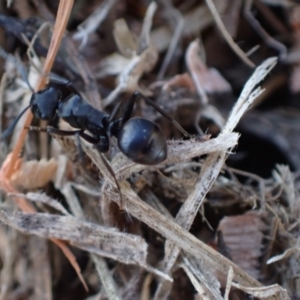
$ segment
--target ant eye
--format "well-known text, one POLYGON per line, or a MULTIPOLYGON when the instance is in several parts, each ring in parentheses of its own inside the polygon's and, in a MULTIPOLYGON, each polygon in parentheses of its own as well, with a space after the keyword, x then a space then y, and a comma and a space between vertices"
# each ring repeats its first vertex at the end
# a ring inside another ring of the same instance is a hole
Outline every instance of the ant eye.
POLYGON ((39 112, 39 108, 38 105, 33 105, 32 107, 31 105, 31 110, 34 116, 38 119, 42 118, 42 115, 40 111, 39 112))
POLYGON ((109 140, 107 136, 101 136, 99 142, 93 146, 99 151, 99 152, 104 153, 108 151, 109 149, 109 140))

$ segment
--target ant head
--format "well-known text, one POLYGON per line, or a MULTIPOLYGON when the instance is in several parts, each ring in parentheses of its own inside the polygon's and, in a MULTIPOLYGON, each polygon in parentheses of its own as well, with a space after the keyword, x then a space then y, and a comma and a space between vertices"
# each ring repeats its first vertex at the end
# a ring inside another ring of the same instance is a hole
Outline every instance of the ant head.
POLYGON ((30 103, 31 110, 35 117, 39 119, 48 120, 48 121, 54 119, 58 106, 58 104, 61 99, 61 93, 57 88, 51 87, 49 87, 45 89, 37 92, 33 94, 31 98, 30 103))
POLYGON ((127 121, 121 128, 118 135, 118 145, 121 151, 128 157, 135 162, 146 165, 153 165, 158 164, 165 160, 167 156, 167 145, 165 137, 158 126, 154 123, 146 119, 140 118, 132 118, 127 121))

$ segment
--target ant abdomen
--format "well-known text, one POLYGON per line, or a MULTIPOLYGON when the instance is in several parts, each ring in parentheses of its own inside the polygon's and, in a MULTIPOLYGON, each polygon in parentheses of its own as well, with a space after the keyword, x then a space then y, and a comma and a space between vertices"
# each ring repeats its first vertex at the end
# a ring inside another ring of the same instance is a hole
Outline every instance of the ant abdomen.
POLYGON ((135 162, 146 165, 154 165, 160 163, 166 159, 167 155, 167 145, 165 137, 161 131, 158 125, 146 119, 140 118, 131 118, 121 127, 118 136, 118 145, 121 151, 128 157, 135 162))

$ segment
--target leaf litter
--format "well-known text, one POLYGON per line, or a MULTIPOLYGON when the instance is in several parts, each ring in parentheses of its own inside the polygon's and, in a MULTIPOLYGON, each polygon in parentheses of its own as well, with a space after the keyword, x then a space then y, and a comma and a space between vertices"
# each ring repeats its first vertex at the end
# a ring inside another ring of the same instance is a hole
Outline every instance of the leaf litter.
MULTIPOLYGON (((246 295, 260 299, 291 299, 300 296, 297 273, 299 266, 298 236, 299 220, 299 174, 287 160, 287 165, 275 160, 268 176, 261 176, 259 172, 226 166, 248 154, 236 150, 243 137, 239 124, 248 110, 255 114, 258 104, 265 101, 264 85, 270 93, 268 82, 283 71, 282 65, 291 66, 291 77, 282 81, 291 87, 291 93, 297 94, 297 59, 294 54, 298 44, 298 31, 290 33, 290 41, 294 42, 292 51, 282 55, 281 44, 276 35, 265 34, 264 21, 258 26, 251 10, 254 6, 270 23, 274 31, 283 32, 289 25, 268 1, 245 1, 249 25, 262 40, 257 42, 263 51, 254 44, 238 45, 236 37, 245 26, 241 23, 242 5, 235 0, 235 17, 222 21, 222 13, 230 11, 228 1, 206 1, 200 4, 193 1, 178 5, 169 1, 149 3, 107 0, 86 4, 75 2, 72 14, 63 16, 69 21, 68 34, 57 17, 53 38, 58 45, 61 38, 63 45, 57 55, 52 52, 46 57, 53 62, 52 72, 71 81, 86 100, 110 113, 119 102, 124 102, 135 89, 152 98, 195 136, 184 140, 177 130, 141 102, 136 104, 136 113, 158 123, 168 139, 168 158, 158 166, 137 165, 120 153, 112 137, 110 151, 103 157, 89 144, 81 139, 82 154, 78 148, 78 141, 74 138, 55 135, 45 138, 46 133, 31 129, 23 147, 23 126, 28 127, 28 121, 19 124, 7 149, 14 151, 7 155, 1 170, 1 185, 2 201, 0 209, 0 242, 1 278, 0 299, 35 298, 42 299, 179 299, 183 297, 199 299, 247 299, 246 295), (75 276, 69 275, 64 257, 49 240, 60 247, 87 288, 85 292, 75 276), (275 67, 274 49, 279 51, 280 65, 275 67), (253 61, 257 66, 251 73, 244 65, 253 66, 253 61), (238 54, 229 54, 226 43, 238 54), (253 52, 253 58, 246 55, 246 49, 253 52)), ((43 22, 55 19, 56 12, 45 2, 33 1, 33 5, 11 4, 16 17, 10 19, 8 11, 0 17, 0 26, 17 37, 18 43, 6 49, 13 60, 4 55, 4 70, 1 83, 1 129, 6 128, 30 98, 31 94, 19 66, 30 70, 27 75, 30 85, 42 88, 52 67, 47 63, 43 75, 39 66, 50 43, 49 35, 39 29, 43 22), (19 53, 33 38, 31 58, 19 53), (26 16, 41 17, 30 24, 26 16)), ((280 0, 276 5, 294 21, 298 6, 292 7, 280 0)), ((295 138, 279 131, 276 138, 284 145, 286 138, 290 145, 295 138)), ((58 2, 62 11, 67 3, 71 9, 73 2, 66 0, 58 2)), ((297 160, 297 147, 294 153, 287 153, 291 161, 297 160)), ((276 111, 269 111, 273 121, 280 117, 276 111)), ((65 128, 66 124, 54 122, 49 125, 65 128)), ((274 132, 268 132, 262 125, 261 132, 271 136, 274 132)), ((35 121, 35 128, 49 126, 35 121)), ((263 167, 257 159, 256 170, 263 167)), ((255 125, 245 124, 248 131, 255 125)), ((270 89, 276 92, 276 83, 270 89)))

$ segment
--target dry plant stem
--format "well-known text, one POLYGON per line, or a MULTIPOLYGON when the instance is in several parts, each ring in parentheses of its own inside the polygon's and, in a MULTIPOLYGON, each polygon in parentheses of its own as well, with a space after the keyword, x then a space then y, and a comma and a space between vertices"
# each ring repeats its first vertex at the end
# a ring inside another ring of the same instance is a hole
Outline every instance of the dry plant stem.
POLYGON ((97 255, 93 254, 92 253, 91 257, 95 264, 97 272, 99 276, 107 297, 110 300, 120 300, 122 299, 119 294, 117 287, 108 268, 106 261, 101 257, 97 255))
MULTIPOLYGON (((204 200, 207 193, 211 188, 223 166, 227 157, 227 153, 223 151, 210 154, 204 162, 196 182, 194 190, 181 207, 176 217, 176 222, 184 228, 184 229, 189 230, 200 207, 204 200)), ((247 82, 242 92, 240 97, 235 105, 223 130, 220 135, 227 134, 233 131, 243 114, 247 111, 254 101, 263 91, 259 88, 253 90, 257 84, 261 82, 269 72, 276 64, 276 58, 269 58, 257 68, 252 76, 247 82)), ((165 249, 166 254, 163 263, 165 272, 170 273, 176 261, 181 249, 171 241, 167 240, 166 242, 165 249)), ((156 292, 156 299, 165 299, 167 296, 169 291, 166 290, 162 281, 159 286, 156 292)))
MULTIPOLYGON (((209 267, 206 266, 203 260, 197 260, 186 253, 182 253, 181 256, 182 261, 181 266, 189 277, 195 288, 202 297, 204 299, 222 299, 220 292, 220 284, 211 271, 209 267), (212 295, 205 297, 204 294, 208 294, 212 294, 212 295)), ((159 200, 152 192, 150 188, 145 188, 142 194, 143 198, 146 202, 165 216, 174 221, 174 219, 170 213, 162 204, 159 200)), ((166 289, 170 288, 170 284, 166 284, 166 289)))
POLYGON ((150 33, 152 25, 153 18, 155 13, 157 9, 157 3, 155 2, 151 2, 146 12, 146 14, 143 21, 143 25, 140 36, 138 44, 138 48, 137 52, 138 56, 140 54, 148 48, 150 43, 150 33))
POLYGON ((9 194, 6 196, 11 197, 17 197, 24 198, 31 201, 43 203, 48 205, 65 215, 70 215, 70 213, 57 201, 47 196, 46 194, 36 193, 28 192, 30 193, 24 194, 19 193, 15 194, 9 194))
MULTIPOLYGON (((235 273, 235 280, 249 286, 261 286, 258 282, 243 271, 237 266, 210 247, 199 240, 187 231, 182 228, 169 218, 163 215, 155 210, 139 198, 134 191, 133 191, 125 181, 120 184, 123 196, 127 198, 125 201, 126 205, 126 209, 130 214, 143 222, 161 234, 168 239, 172 240, 179 248, 184 250, 198 259, 205 260, 206 264, 214 269, 216 269, 226 274, 231 265, 235 273)), ((92 151, 86 147, 86 152, 92 159, 99 169, 101 169, 101 160, 97 157, 97 153, 92 151)), ((119 202, 119 198, 117 194, 109 192, 107 188, 108 198, 115 202, 119 202)))
POLYGON ((217 25, 223 36, 229 45, 232 49, 246 64, 252 68, 256 67, 255 66, 254 64, 251 60, 250 61, 246 55, 238 46, 234 41, 226 29, 214 4, 212 0, 205 0, 212 14, 217 25))
MULTIPOLYGON (((210 247, 199 240, 194 236, 170 219, 158 212, 141 200, 137 194, 124 182, 121 186, 123 195, 127 197, 126 202, 126 208, 129 213, 146 224, 153 229, 168 239, 173 241, 180 249, 200 260, 205 260, 207 266, 220 271, 226 274, 231 265, 235 273, 235 280, 249 286, 260 286, 260 283, 251 277, 232 262, 210 247)), ((117 198, 112 195, 111 199, 115 200, 117 198)))
POLYGON ((72 266, 75 270, 78 276, 86 291, 88 291, 88 287, 81 273, 81 270, 78 264, 77 264, 75 256, 73 254, 63 241, 60 240, 55 238, 50 238, 49 240, 53 242, 55 244, 61 249, 64 254, 68 259, 72 266))
MULTIPOLYGON (((42 89, 45 85, 47 80, 47 76, 50 72, 53 64, 60 45, 61 40, 65 31, 66 26, 70 15, 71 10, 73 6, 73 0, 61 0, 59 6, 56 19, 57 21, 55 22, 53 34, 43 69, 43 76, 41 77, 37 87, 36 86, 36 91, 42 89)), ((18 141, 12 152, 11 162, 7 170, 4 175, 7 179, 11 176, 16 161, 23 146, 27 132, 27 129, 24 129, 21 133, 18 141)), ((30 110, 26 115, 26 119, 24 127, 30 126, 33 116, 30 110)))
POLYGON ((48 253, 48 241, 35 236, 31 236, 29 241, 30 251, 30 255, 33 263, 33 267, 34 285, 34 292, 33 299, 41 299, 41 294, 43 300, 49 300, 53 299, 52 290, 52 280, 49 254, 48 253))
MULTIPOLYGON (((191 159, 199 156, 217 151, 225 151, 227 149, 235 146, 239 137, 237 133, 233 133, 229 135, 225 135, 221 137, 203 142, 193 140, 187 141, 168 141, 168 158, 160 165, 154 167, 137 164, 134 163, 122 154, 117 155, 112 164, 116 177, 119 182, 124 180, 131 176, 134 173, 147 169, 155 169, 160 166, 164 166, 166 164, 173 164, 191 159)), ((106 197, 107 192, 112 189, 111 184, 114 186, 114 182, 112 181, 111 176, 103 164, 98 153, 83 141, 82 141, 85 151, 95 163, 105 178, 105 182, 102 186, 102 192, 104 196, 101 201, 102 210, 105 210, 105 206, 111 201, 109 197, 106 197)), ((110 220, 110 214, 106 212, 102 212, 105 225, 112 224, 110 220)))
POLYGON ((172 5, 171 1, 162 1, 162 4, 164 4, 166 12, 174 18, 173 23, 175 22, 176 25, 175 30, 170 43, 168 50, 161 67, 158 74, 157 79, 158 80, 162 80, 174 54, 175 51, 181 36, 184 25, 184 21, 182 16, 180 12, 176 9, 172 5))
MULTIPOLYGON (((207 7, 207 5, 203 4, 197 7, 186 14, 183 15, 183 19, 184 25, 182 32, 183 37, 195 35, 196 36, 203 30, 212 24, 214 20, 207 7)), ((170 30, 167 26, 164 26, 152 31, 150 36, 152 41, 155 45, 159 52, 166 50, 170 45, 172 36, 170 30)), ((227 3, 223 0, 217 0, 219 1, 214 1, 218 11, 219 11, 221 15, 224 11, 227 3)))
POLYGON ((244 11, 244 15, 245 17, 253 28, 261 37, 265 42, 266 44, 276 50, 280 53, 280 58, 285 59, 287 55, 287 50, 286 46, 275 39, 268 34, 258 21, 253 15, 251 11, 251 8, 253 0, 246 0, 245 3, 244 11))
POLYGON ((239 289, 252 296, 255 298, 262 299, 287 300, 291 300, 290 296, 288 294, 287 290, 281 287, 280 285, 276 284, 268 286, 253 288, 255 287, 245 287, 241 285, 234 282, 231 282, 232 286, 239 289))
POLYGON ((196 73, 197 69, 196 71, 197 66, 195 66, 195 62, 194 61, 195 57, 193 56, 197 53, 200 53, 200 48, 199 41, 197 38, 195 41, 191 42, 186 52, 185 58, 187 67, 188 67, 190 73, 201 101, 201 105, 203 106, 208 104, 209 102, 208 98, 204 89, 196 73))
MULTIPOLYGON (((7 78, 7 74, 5 73, 3 73, 0 84, 0 120, 2 120, 3 110, 3 97, 5 85, 7 78)), ((2 132, 2 122, 0 122, 0 132, 2 132)))
POLYGON ((18 249, 17 245, 18 235, 17 231, 13 230, 7 230, 5 233, 1 232, 1 245, 7 249, 4 253, 2 267, 0 275, 0 280, 1 284, 0 289, 0 300, 7 300, 10 293, 10 289, 13 284, 15 279, 13 272, 14 266, 17 259, 18 253, 18 249))
POLYGON ((89 34, 90 34, 99 29, 99 27, 106 17, 110 11, 111 9, 117 1, 115 0, 104 0, 99 6, 86 20, 79 25, 78 26, 78 31, 73 35, 73 39, 76 40, 82 40, 81 44, 79 48, 81 50, 83 49, 87 42, 89 34))
MULTIPOLYGON (((97 272, 107 296, 109 300, 115 300, 121 299, 116 286, 114 279, 113 279, 106 262, 105 259, 98 255, 90 253, 90 256, 94 263, 96 267, 97 272)), ((76 217, 85 220, 84 212, 72 188, 70 183, 65 183, 63 189, 63 193, 66 197, 69 206, 72 212, 76 217)))
POLYGON ((226 287, 225 292, 224 298, 225 300, 229 300, 229 295, 231 288, 232 283, 234 276, 234 274, 232 268, 230 268, 228 272, 227 279, 226 287))
POLYGON ((220 284, 217 280, 212 274, 210 269, 205 266, 202 261, 196 259, 188 256, 183 256, 183 263, 181 263, 181 267, 183 268, 199 295, 201 295, 204 300, 214 299, 217 300, 222 300, 223 298, 220 292, 220 284))
MULTIPOLYGON (((1 209, 0 214, 1 221, 24 233, 37 235, 44 238, 67 240, 77 247, 86 251, 113 259, 126 264, 133 264, 143 266, 146 264, 147 252, 148 245, 144 239, 136 235, 121 232, 112 227, 107 227, 101 226, 95 223, 87 222, 72 216, 65 216, 43 213, 35 213, 31 214, 20 212, 12 213, 1 209)), ((171 277, 165 275, 161 275, 166 279, 171 277)))

